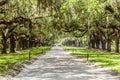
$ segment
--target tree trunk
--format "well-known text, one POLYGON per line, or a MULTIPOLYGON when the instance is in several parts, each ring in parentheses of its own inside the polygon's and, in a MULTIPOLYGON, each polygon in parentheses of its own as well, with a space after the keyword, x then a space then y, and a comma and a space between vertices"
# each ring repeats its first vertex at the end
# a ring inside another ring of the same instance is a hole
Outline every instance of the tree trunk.
POLYGON ((15 39, 13 33, 11 33, 10 38, 10 53, 15 53, 15 39))
POLYGON ((119 33, 116 33, 116 36, 115 47, 116 50, 114 51, 118 53, 119 51, 119 33))
POLYGON ((88 49, 91 49, 91 41, 88 41, 88 49))
POLYGON ((94 50, 95 47, 95 42, 93 41, 91 41, 91 45, 94 50))
POLYGON ((92 39, 90 34, 88 41, 88 49, 91 49, 92 47, 92 39))
POLYGON ((100 42, 102 43, 102 49, 105 50, 106 50, 106 41, 104 40, 100 42))
POLYGON ((111 50, 111 39, 108 39, 107 42, 107 51, 110 52, 111 50))
POLYGON ((21 49, 20 41, 18 40, 16 40, 16 51, 20 51, 21 49))
POLYGON ((6 50, 7 46, 7 40, 5 35, 3 31, 1 31, 2 33, 2 49, 1 53, 4 54, 8 53, 7 52, 6 50))
POLYGON ((98 42, 96 44, 96 49, 100 49, 99 45, 101 44, 98 42))
POLYGON ((100 49, 99 45, 100 47, 100 41, 98 40, 96 40, 96 49, 100 49))
POLYGON ((22 40, 22 45, 21 43, 22 47, 22 50, 25 50, 25 47, 24 40, 22 40))

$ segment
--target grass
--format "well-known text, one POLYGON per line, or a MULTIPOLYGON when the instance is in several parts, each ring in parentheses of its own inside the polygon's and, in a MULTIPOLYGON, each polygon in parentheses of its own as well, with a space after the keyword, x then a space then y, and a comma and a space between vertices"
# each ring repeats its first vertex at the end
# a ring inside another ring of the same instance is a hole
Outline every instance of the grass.
POLYGON ((91 50, 83 48, 73 47, 65 47, 65 49, 69 51, 73 54, 83 58, 87 58, 87 54, 89 54, 89 61, 101 66, 109 69, 113 71, 113 72, 120 73, 120 55, 116 54, 113 54, 111 53, 98 50, 91 50))
POLYGON ((26 50, 18 52, 14 54, 10 54, 0 55, 0 75, 3 76, 9 75, 13 73, 15 69, 16 70, 19 69, 21 66, 21 64, 27 62, 29 59, 29 51, 31 54, 31 59, 36 58, 36 57, 41 55, 46 52, 46 51, 50 49, 50 47, 39 47, 37 48, 33 48, 29 50, 26 50))

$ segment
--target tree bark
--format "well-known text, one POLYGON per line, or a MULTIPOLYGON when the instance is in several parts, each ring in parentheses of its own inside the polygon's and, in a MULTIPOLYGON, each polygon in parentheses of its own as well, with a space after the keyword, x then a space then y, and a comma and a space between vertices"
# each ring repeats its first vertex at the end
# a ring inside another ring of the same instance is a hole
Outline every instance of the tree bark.
POLYGON ((102 50, 106 50, 106 41, 104 40, 101 41, 102 45, 102 50))
POLYGON ((25 50, 25 40, 22 40, 22 45, 21 43, 22 47, 22 50, 25 50))
POLYGON ((94 50, 95 48, 95 42, 93 41, 91 41, 91 45, 94 50))
POLYGON ((11 33, 10 38, 10 53, 15 53, 15 39, 13 33, 11 33))
POLYGON ((16 39, 16 51, 20 51, 21 50, 21 46, 19 38, 17 41, 16 39))
POLYGON ((116 50, 114 51, 118 53, 119 51, 119 33, 116 33, 116 36, 115 47, 116 50))
POLYGON ((108 39, 107 42, 107 51, 110 52, 111 50, 111 39, 108 39))
POLYGON ((88 41, 88 49, 91 49, 92 47, 92 39, 90 34, 88 41))
POLYGON ((100 47, 100 41, 98 40, 96 40, 96 49, 100 49, 99 45, 100 47))
POLYGON ((2 31, 1 30, 2 34, 2 51, 1 52, 2 54, 6 54, 8 52, 6 51, 7 45, 7 40, 4 32, 2 31))

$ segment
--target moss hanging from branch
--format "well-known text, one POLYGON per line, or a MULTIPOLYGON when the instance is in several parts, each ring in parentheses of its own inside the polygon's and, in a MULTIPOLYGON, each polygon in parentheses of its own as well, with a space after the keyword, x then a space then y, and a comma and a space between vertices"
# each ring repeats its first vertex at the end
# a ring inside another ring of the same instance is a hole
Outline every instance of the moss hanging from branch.
POLYGON ((8 3, 8 0, 3 0, 0 2, 0 6, 2 6, 8 3))

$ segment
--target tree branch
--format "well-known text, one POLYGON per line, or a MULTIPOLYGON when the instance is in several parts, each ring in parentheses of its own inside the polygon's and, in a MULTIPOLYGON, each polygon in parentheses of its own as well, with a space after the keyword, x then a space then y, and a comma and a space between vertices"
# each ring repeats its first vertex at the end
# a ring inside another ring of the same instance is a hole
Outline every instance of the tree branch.
POLYGON ((3 0, 0 2, 0 6, 2 6, 8 3, 8 0, 3 0))

